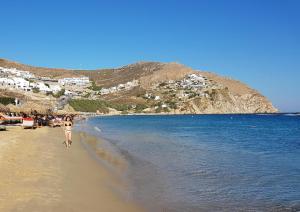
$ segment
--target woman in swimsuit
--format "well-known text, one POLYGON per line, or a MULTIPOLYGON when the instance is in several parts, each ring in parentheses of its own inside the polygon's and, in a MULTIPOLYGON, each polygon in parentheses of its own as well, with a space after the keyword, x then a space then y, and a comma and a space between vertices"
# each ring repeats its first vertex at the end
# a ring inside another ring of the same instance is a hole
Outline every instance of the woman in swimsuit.
POLYGON ((72 120, 70 116, 67 116, 65 119, 64 124, 65 138, 66 140, 65 141, 66 147, 70 147, 72 142, 71 140, 72 132, 72 128, 73 124, 72 120))

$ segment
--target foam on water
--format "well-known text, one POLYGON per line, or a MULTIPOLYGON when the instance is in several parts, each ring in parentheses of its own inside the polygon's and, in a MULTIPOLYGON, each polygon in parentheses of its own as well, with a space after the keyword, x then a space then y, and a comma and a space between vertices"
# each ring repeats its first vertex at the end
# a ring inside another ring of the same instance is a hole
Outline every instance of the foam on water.
POLYGON ((102 130, 98 127, 95 126, 94 128, 97 132, 101 132, 102 130))

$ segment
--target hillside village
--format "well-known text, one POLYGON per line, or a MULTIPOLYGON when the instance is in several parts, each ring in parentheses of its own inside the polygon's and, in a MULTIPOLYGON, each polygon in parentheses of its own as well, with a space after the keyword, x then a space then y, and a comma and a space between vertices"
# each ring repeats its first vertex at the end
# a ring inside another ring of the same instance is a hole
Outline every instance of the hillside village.
MULTIPOLYGON (((8 68, 0 67, 0 88, 4 89, 13 90, 29 94, 39 92, 46 95, 54 94, 55 95, 60 92, 64 92, 59 96, 65 96, 70 99, 71 98, 80 99, 88 96, 93 99, 100 99, 105 95, 121 93, 124 91, 129 91, 140 85, 138 80, 134 80, 107 88, 102 88, 98 91, 94 91, 90 89, 92 83, 89 78, 85 76, 55 79, 52 79, 48 77, 38 77, 27 71, 19 70, 15 68, 8 68)), ((142 97, 145 100, 149 103, 152 99, 152 103, 157 102, 160 104, 156 104, 155 103, 151 111, 151 105, 149 106, 146 104, 143 108, 144 112, 157 112, 159 108, 166 112, 173 108, 175 108, 179 105, 178 103, 197 96, 205 96, 209 95, 203 91, 211 86, 211 82, 205 77, 199 74, 188 74, 184 79, 175 81, 171 80, 154 84, 151 89, 152 92, 146 91, 142 97), (166 91, 170 96, 174 97, 171 104, 163 101, 163 96, 166 97, 166 91), (174 103, 177 98, 178 102, 174 103)), ((136 104, 131 104, 128 109, 136 109, 136 104)))
POLYGON ((5 89, 13 90, 17 90, 25 92, 40 92, 46 94, 56 94, 64 88, 64 94, 80 95, 79 91, 89 86, 90 86, 90 82, 89 78, 84 76, 82 77, 65 78, 57 79, 52 79, 48 77, 38 77, 31 73, 27 71, 19 70, 15 68, 8 68, 0 67, 0 88, 5 89))
POLYGON ((276 110, 264 97, 258 94, 253 90, 236 81, 192 70, 182 65, 174 63, 167 64, 161 63, 138 63, 115 69, 100 71, 54 71, 29 67, 25 65, 14 63, 12 65, 8 62, 9 66, 0 66, 0 90, 13 92, 24 95, 27 100, 21 101, 21 104, 30 101, 40 102, 40 104, 47 104, 49 109, 54 111, 64 109, 66 106, 73 111, 90 112, 96 112, 100 114, 161 113, 170 113, 174 114, 191 113, 227 113, 262 112, 275 112, 276 110), (239 89, 231 90, 237 86, 239 89))

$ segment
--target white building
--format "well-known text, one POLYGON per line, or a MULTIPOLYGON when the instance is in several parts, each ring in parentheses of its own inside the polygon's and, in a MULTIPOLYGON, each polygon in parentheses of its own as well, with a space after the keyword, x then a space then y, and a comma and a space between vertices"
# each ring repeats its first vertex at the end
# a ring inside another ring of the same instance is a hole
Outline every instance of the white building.
POLYGON ((16 89, 25 90, 29 90, 27 89, 31 90, 29 86, 30 83, 28 83, 30 82, 22 78, 18 77, 14 77, 13 79, 15 86, 16 89))
POLYGON ((9 86, 14 87, 14 81, 12 79, 8 78, 0 78, 0 85, 2 86, 4 86, 9 87, 7 86, 11 87, 9 86))
POLYGON ((26 80, 22 78, 18 77, 15 77, 11 78, 0 78, 0 86, 4 87, 17 89, 19 90, 30 91, 31 89, 29 85, 30 85, 29 81, 26 80))
POLYGON ((45 93, 53 91, 49 88, 51 87, 49 87, 42 82, 37 82, 36 84, 36 88, 38 88, 41 92, 45 92, 45 93))
POLYGON ((88 77, 74 77, 72 78, 66 78, 60 79, 59 78, 58 83, 63 86, 68 85, 86 86, 90 83, 90 81, 88 77))
POLYGON ((113 93, 124 90, 130 90, 135 87, 138 86, 139 83, 138 80, 134 80, 132 81, 127 82, 124 84, 119 84, 119 85, 108 88, 103 88, 100 90, 100 94, 103 95, 110 94, 108 93, 113 93))
POLYGON ((65 93, 63 94, 68 95, 73 95, 74 93, 68 90, 65 90, 65 93))
POLYGON ((17 70, 19 69, 13 68, 8 68, 0 67, 0 73, 4 73, 10 76, 14 76, 23 78, 28 79, 35 78, 35 76, 31 73, 27 71, 17 70))
POLYGON ((205 78, 200 75, 192 74, 187 75, 181 82, 180 80, 180 86, 184 88, 201 88, 205 86, 206 85, 205 78))
POLYGON ((62 90, 62 88, 58 85, 56 85, 50 84, 50 90, 54 93, 56 93, 62 90))

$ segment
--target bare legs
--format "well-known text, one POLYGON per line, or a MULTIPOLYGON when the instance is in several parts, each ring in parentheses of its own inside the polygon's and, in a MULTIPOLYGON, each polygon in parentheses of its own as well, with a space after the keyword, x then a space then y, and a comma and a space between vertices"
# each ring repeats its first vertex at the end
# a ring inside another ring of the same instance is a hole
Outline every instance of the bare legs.
POLYGON ((71 131, 65 131, 65 141, 66 147, 70 147, 72 142, 71 139, 71 131))
POLYGON ((72 139, 71 141, 72 135, 71 130, 68 135, 68 139, 69 147, 72 143, 72 139))

